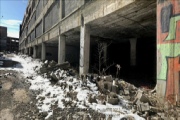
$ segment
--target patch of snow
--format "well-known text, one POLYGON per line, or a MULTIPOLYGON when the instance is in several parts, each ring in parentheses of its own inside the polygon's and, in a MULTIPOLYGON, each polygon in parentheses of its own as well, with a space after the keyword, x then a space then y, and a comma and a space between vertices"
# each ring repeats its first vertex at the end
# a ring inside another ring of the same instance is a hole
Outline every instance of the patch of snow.
MULTIPOLYGON (((98 88, 95 83, 91 83, 90 81, 87 81, 87 86, 84 86, 81 80, 76 79, 78 78, 74 78, 71 76, 67 77, 64 70, 56 70, 54 73, 58 79, 61 79, 54 85, 52 85, 49 79, 46 78, 47 74, 42 75, 44 76, 39 75, 35 72, 35 68, 39 69, 42 64, 39 59, 33 59, 24 55, 16 55, 11 59, 13 60, 21 63, 22 67, 23 68, 14 68, 15 69, 13 70, 21 71, 27 79, 27 80, 31 85, 29 89, 37 91, 39 91, 39 93, 36 98, 38 101, 36 105, 40 111, 41 112, 48 112, 48 116, 44 119, 48 119, 52 114, 53 116, 53 110, 51 109, 51 105, 55 105, 56 103, 59 108, 65 108, 63 101, 71 101, 76 104, 76 107, 81 108, 86 108, 88 107, 105 114, 106 115, 113 115, 112 120, 118 120, 126 116, 126 115, 130 115, 134 117, 135 119, 136 120, 144 120, 144 119, 137 115, 132 113, 130 110, 124 108, 122 104, 126 104, 126 101, 124 100, 121 101, 121 105, 113 105, 106 103, 106 105, 104 105, 96 103, 89 103, 88 100, 88 95, 92 95, 96 96, 100 94, 98 90, 98 88), (67 92, 70 92, 69 87, 72 86, 72 90, 70 91, 77 92, 77 101, 71 99, 67 96, 67 92), (33 76, 32 79, 28 78, 29 76, 33 76), (65 84, 68 86, 63 86, 63 84, 65 84)), ((6 69, 13 69, 13 68, 3 68, 6 69)), ((46 64, 49 61, 45 61, 46 64)))

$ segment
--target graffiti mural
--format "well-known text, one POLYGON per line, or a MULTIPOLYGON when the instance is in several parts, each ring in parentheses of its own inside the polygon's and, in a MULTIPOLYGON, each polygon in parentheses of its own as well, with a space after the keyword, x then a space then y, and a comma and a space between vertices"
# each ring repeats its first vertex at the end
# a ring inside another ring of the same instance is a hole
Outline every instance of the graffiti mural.
POLYGON ((167 98, 172 102, 174 103, 177 98, 174 96, 179 96, 180 94, 180 0, 159 0, 157 3, 157 80, 160 81, 165 81, 166 85, 164 88, 166 98, 167 98))

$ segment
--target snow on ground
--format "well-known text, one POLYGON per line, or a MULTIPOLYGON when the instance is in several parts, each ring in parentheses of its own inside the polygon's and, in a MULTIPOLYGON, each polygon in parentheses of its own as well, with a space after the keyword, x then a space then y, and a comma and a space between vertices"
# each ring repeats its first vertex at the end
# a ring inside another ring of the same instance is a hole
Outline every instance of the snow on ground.
MULTIPOLYGON (((107 115, 113 115, 112 119, 114 120, 118 120, 127 115, 134 117, 137 120, 144 120, 144 118, 142 118, 135 114, 132 114, 131 110, 124 107, 123 104, 119 105, 113 105, 106 103, 106 105, 104 105, 96 103, 89 103, 88 100, 88 95, 96 95, 100 94, 96 85, 96 84, 92 83, 88 81, 87 86, 85 87, 82 82, 83 81, 77 79, 70 76, 69 77, 65 76, 55 84, 51 84, 50 80, 45 77, 46 75, 42 76, 38 74, 35 70, 35 68, 38 69, 43 64, 37 59, 33 59, 24 55, 14 55, 11 59, 20 63, 22 64, 20 65, 16 65, 16 67, 10 68, 0 68, 2 70, 12 70, 10 69, 16 70, 22 72, 27 79, 27 80, 31 85, 29 89, 37 91, 39 91, 36 98, 38 100, 37 104, 36 104, 40 112, 48 112, 48 116, 45 118, 47 118, 53 114, 53 110, 51 109, 51 105, 59 104, 58 105, 58 107, 63 108, 65 108, 63 101, 72 101, 76 107, 81 108, 91 108, 107 115), (68 94, 70 91, 77 92, 77 99, 79 100, 73 100, 70 96, 69 98, 68 94), (72 90, 70 90, 70 85, 72 88, 72 90), (68 86, 63 86, 66 84, 68 86), (23 67, 18 67, 18 66, 22 66, 23 67)), ((58 74, 62 74, 62 72, 58 72, 61 70, 57 70, 54 74, 60 73, 58 74)), ((121 103, 125 103, 128 101, 126 101, 122 99, 121 103)))

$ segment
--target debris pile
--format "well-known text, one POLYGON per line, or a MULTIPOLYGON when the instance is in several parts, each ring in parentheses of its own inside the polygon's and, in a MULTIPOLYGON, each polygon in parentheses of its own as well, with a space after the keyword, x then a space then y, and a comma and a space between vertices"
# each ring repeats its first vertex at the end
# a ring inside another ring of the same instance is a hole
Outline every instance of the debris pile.
POLYGON ((27 76, 27 82, 29 82, 31 86, 30 87, 31 90, 35 91, 36 95, 37 105, 40 113, 42 113, 45 119, 51 119, 51 117, 60 117, 55 115, 57 113, 61 110, 63 114, 59 119, 67 118, 67 116, 77 119, 80 118, 77 116, 86 116, 91 118, 99 116, 106 116, 106 118, 119 119, 133 119, 137 120, 152 119, 158 119, 165 118, 169 119, 173 118, 177 118, 179 113, 178 108, 173 106, 169 103, 165 107, 159 100, 155 92, 141 88, 138 88, 133 85, 128 83, 123 80, 119 79, 114 79, 111 75, 103 76, 99 76, 96 74, 90 74, 78 76, 77 72, 71 68, 68 62, 62 63, 64 64, 59 64, 54 61, 45 61, 39 68, 39 61, 33 60, 26 57, 23 59, 27 60, 21 62, 24 68, 28 69, 24 71, 27 76), (77 108, 81 110, 77 114, 71 112, 76 109, 77 108), (27 65, 30 68, 26 68, 27 65))
POLYGON ((128 102, 126 105, 127 108, 128 106, 131 110, 132 108, 132 112, 137 114, 142 117, 148 119, 173 119, 180 119, 180 108, 176 106, 173 106, 170 102, 166 101, 160 101, 163 100, 157 97, 155 89, 154 90, 150 90, 142 88, 137 88, 133 85, 122 80, 118 79, 113 79, 111 75, 107 76, 102 76, 97 79, 96 80, 97 85, 103 96, 107 96, 105 101, 113 105, 117 105, 121 104, 122 99, 127 100, 128 102), (172 115, 168 113, 171 111, 173 111, 172 115), (167 105, 163 105, 163 103, 169 104, 167 105), (118 95, 122 97, 123 98, 118 97, 118 95))

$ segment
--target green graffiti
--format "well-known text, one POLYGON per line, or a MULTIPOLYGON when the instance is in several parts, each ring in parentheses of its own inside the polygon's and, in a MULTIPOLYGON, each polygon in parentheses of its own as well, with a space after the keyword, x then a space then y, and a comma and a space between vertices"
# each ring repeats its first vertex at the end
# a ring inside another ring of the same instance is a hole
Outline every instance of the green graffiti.
POLYGON ((175 40, 176 36, 176 31, 177 21, 179 21, 180 20, 180 16, 175 16, 177 17, 172 17, 170 20, 170 24, 168 37, 165 39, 166 41, 171 40, 175 40))
POLYGON ((157 64, 161 64, 161 68, 157 68, 161 71, 160 72, 157 76, 157 79, 166 80, 167 74, 167 66, 168 68, 167 63, 166 57, 175 57, 180 56, 180 43, 172 43, 168 44, 158 44, 157 47, 157 51, 158 49, 161 53, 161 56, 157 56, 162 58, 160 59, 162 60, 161 63, 157 63, 157 64))

